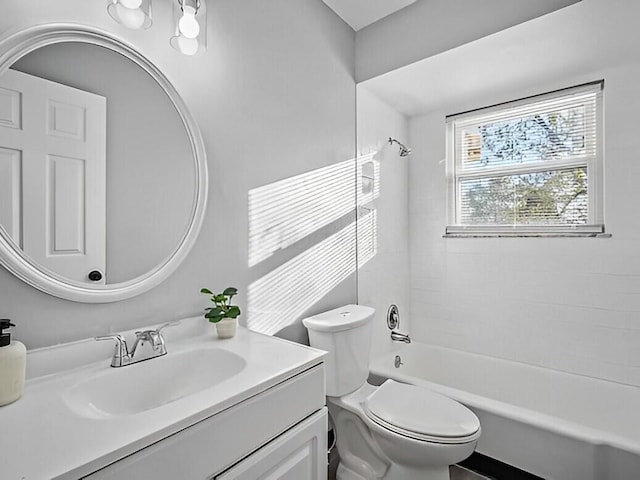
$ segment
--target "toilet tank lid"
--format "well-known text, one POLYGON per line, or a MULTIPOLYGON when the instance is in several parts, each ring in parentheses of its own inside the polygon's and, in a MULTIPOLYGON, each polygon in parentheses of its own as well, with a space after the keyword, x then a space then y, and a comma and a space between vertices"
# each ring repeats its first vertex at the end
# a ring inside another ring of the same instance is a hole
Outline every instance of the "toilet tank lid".
POLYGON ((322 332, 334 332, 346 330, 366 324, 374 315, 376 309, 366 306, 352 304, 341 307, 307 318, 302 321, 305 327, 311 330, 322 332))

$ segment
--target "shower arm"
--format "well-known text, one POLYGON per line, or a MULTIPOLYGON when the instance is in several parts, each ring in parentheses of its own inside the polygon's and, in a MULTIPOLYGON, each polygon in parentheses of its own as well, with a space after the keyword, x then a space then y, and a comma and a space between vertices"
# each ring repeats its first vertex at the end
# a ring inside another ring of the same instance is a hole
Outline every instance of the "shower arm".
POLYGON ((388 141, 389 145, 393 145, 393 143, 395 143, 399 146, 400 150, 399 152, 400 156, 404 157, 411 153, 411 149, 407 147, 397 140, 392 138, 393 137, 389 137, 388 141))

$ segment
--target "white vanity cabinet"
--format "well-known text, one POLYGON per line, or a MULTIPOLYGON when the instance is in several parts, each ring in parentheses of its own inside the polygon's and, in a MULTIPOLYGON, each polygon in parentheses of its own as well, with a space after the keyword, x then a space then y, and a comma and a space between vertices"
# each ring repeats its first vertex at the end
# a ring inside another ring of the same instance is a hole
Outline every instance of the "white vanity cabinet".
MULTIPOLYGON (((181 319, 181 324, 167 333, 167 355, 123 367, 110 367, 113 346, 96 343, 94 339, 53 346, 28 352, 28 372, 24 395, 20 400, 0 409, 0 480, 115 480, 212 480, 253 479, 309 480, 326 479, 327 416, 325 404, 325 352, 239 327, 235 337, 223 340, 211 336, 210 325, 200 317, 181 319)), ((126 338, 135 338, 135 329, 121 333, 126 338)))
POLYGON ((213 416, 203 420, 104 468, 83 478, 93 480, 138 479, 175 480, 245 480, 256 479, 307 480, 323 480, 327 478, 327 413, 325 405, 324 367, 321 363, 239 403, 213 416))
POLYGON ((327 408, 323 409, 310 417, 254 453, 250 455, 223 473, 214 477, 214 480, 253 480, 257 479, 272 480, 325 480, 327 476, 327 408))

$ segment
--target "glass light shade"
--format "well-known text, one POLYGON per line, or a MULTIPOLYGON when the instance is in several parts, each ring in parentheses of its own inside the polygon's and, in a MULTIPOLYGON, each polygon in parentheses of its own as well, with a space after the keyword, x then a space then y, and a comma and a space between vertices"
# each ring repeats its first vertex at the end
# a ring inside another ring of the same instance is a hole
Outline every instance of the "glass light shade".
POLYGON ((175 29, 170 41, 171 46, 178 51, 183 54, 191 56, 202 50, 206 49, 206 30, 207 32, 206 7, 205 0, 173 0, 173 12, 175 29))
POLYGON ((195 9, 189 7, 185 7, 182 18, 178 21, 178 28, 181 34, 182 35, 188 38, 195 39, 199 35, 200 29, 198 22, 195 17, 196 13, 195 9))
POLYGON ((152 23, 151 10, 151 0, 108 0, 107 10, 109 14, 115 21, 128 28, 133 29, 146 29, 150 27, 152 23))
POLYGON ((120 0, 120 3, 125 7, 129 9, 138 9, 140 8, 142 4, 142 0, 120 0))
POLYGON ((172 37, 170 43, 172 47, 179 51, 179 52, 189 56, 195 55, 199 49, 199 42, 197 38, 189 38, 182 35, 172 37))

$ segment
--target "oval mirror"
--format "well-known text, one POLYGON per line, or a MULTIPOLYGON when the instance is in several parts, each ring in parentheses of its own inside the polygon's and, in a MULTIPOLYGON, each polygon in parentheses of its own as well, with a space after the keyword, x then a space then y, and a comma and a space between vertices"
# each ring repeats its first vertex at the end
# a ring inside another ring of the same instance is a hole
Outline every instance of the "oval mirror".
POLYGON ((103 32, 78 25, 45 25, 20 32, 0 41, 0 261, 9 271, 36 288, 62 298, 84 302, 110 302, 132 297, 157 285, 174 271, 194 244, 203 219, 207 187, 206 161, 203 142, 196 124, 174 87, 150 61, 126 44, 103 32))

